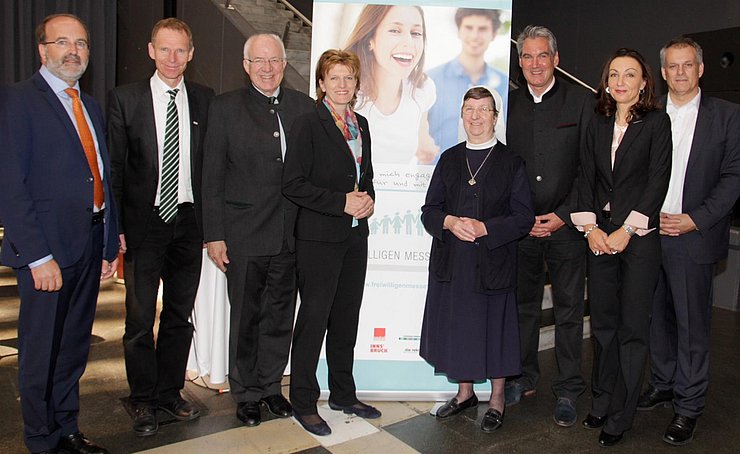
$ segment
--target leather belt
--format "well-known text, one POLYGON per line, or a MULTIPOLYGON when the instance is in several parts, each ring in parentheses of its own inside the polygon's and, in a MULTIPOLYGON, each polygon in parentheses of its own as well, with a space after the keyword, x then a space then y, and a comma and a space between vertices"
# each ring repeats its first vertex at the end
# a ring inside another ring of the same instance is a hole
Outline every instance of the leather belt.
MULTIPOLYGON (((178 206, 178 210, 191 208, 195 205, 191 202, 184 202, 177 205, 178 206)), ((153 208, 154 210, 158 212, 160 208, 159 206, 155 205, 153 208)))

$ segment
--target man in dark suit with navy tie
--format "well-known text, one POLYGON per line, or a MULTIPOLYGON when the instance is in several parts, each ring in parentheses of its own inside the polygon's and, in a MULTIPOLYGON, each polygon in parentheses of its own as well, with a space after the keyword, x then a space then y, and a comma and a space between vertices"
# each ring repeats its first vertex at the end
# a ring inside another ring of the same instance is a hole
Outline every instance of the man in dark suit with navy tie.
POLYGON ((202 239, 200 193, 202 150, 209 104, 215 93, 209 88, 183 79, 183 74, 194 53, 192 33, 187 23, 175 18, 166 18, 155 24, 148 48, 150 58, 155 61, 156 71, 149 79, 114 89, 109 96, 108 133, 111 153, 113 189, 118 208, 121 248, 124 253, 126 296, 126 325, 123 339, 126 369, 134 418, 133 430, 137 436, 151 436, 158 431, 156 408, 179 420, 193 420, 201 413, 181 396, 193 328, 189 318, 193 308, 200 277, 202 257, 202 239), (154 328, 160 279, 163 284, 162 307, 156 344, 154 338, 154 328))
POLYGON ((655 295, 650 333, 651 379, 649 388, 640 398, 638 409, 649 410, 661 405, 673 404, 674 416, 662 439, 672 445, 684 445, 692 440, 698 417, 703 413, 709 381, 710 322, 712 303, 712 280, 716 263, 727 256, 731 211, 740 193, 740 106, 704 95, 699 88, 699 80, 704 70, 702 48, 689 37, 678 37, 668 42, 660 51, 661 72, 668 85, 669 91, 664 103, 672 124, 673 146, 671 178, 667 195, 661 210, 660 223, 662 254, 662 269, 655 295))
POLYGON ((16 271, 21 304, 18 323, 19 351, 19 388, 26 446, 32 452, 108 453, 105 449, 94 444, 81 433, 77 424, 79 411, 79 381, 86 367, 100 281, 113 275, 117 264, 118 238, 115 210, 110 181, 110 163, 106 148, 104 122, 100 108, 90 96, 81 92, 78 81, 88 65, 90 48, 88 30, 78 17, 67 14, 57 14, 44 19, 36 31, 41 67, 32 77, 7 89, 0 103, 0 213, 5 229, 0 260, 16 271))

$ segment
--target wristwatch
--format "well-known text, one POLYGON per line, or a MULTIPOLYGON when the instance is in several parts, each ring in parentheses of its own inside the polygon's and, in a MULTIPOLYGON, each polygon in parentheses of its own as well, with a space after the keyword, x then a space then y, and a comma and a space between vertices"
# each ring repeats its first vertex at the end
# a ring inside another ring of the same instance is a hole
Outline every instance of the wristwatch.
POLYGON ((623 224, 622 227, 623 230, 631 237, 635 235, 635 229, 631 226, 627 224, 623 224))

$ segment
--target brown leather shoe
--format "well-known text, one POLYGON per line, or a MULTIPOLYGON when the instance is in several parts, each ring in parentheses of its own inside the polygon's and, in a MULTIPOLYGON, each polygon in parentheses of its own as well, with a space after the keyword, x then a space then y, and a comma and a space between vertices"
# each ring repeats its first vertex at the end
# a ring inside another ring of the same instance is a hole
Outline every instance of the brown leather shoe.
POLYGON ((182 421, 194 420, 200 416, 200 411, 190 403, 178 396, 174 401, 166 404, 160 404, 159 408, 176 419, 182 421))

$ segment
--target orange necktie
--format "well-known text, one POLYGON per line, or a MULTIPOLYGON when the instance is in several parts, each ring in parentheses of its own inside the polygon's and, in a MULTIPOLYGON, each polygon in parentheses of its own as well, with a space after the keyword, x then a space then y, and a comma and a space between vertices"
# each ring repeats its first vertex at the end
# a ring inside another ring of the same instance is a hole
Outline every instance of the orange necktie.
POLYGON ((69 88, 64 90, 72 99, 72 107, 80 138, 94 181, 94 205, 100 209, 104 203, 104 192, 96 153, 94 140, 90 129, 85 117, 81 101, 77 90, 73 88, 69 88))

